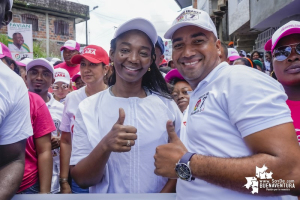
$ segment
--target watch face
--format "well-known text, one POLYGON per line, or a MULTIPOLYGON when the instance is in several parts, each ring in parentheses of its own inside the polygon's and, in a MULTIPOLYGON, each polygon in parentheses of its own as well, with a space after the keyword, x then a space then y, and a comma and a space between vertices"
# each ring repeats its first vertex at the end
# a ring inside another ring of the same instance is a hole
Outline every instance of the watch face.
POLYGON ((189 167, 184 163, 178 163, 175 168, 175 170, 177 173, 177 174, 179 177, 180 178, 184 180, 188 180, 191 176, 191 172, 189 167))

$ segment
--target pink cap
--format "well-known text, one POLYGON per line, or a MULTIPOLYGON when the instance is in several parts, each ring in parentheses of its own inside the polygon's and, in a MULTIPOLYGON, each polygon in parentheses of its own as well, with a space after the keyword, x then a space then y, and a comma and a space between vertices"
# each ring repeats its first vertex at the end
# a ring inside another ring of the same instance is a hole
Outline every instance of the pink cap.
POLYGON ((75 82, 77 78, 81 77, 81 73, 79 72, 72 77, 72 82, 75 82))
POLYGON ((232 48, 228 48, 228 56, 227 56, 231 62, 232 61, 233 61, 241 57, 237 51, 236 49, 232 48))
POLYGON ((277 44, 280 39, 286 36, 293 34, 300 34, 300 22, 298 21, 291 21, 282 26, 277 30, 273 34, 271 39, 267 41, 264 47, 265 50, 273 52, 273 51, 277 44))
POLYGON ((165 79, 168 84, 172 79, 177 78, 183 80, 185 80, 182 75, 181 75, 177 69, 173 69, 171 70, 166 74, 165 79))
POLYGON ((65 49, 63 48, 66 48, 70 50, 75 50, 79 51, 80 49, 80 44, 73 40, 69 40, 64 43, 64 46, 61 47, 60 50, 61 51, 65 49))
POLYGON ((10 51, 7 46, 0 42, 1 46, 0 44, 0 59, 6 57, 8 57, 12 59, 12 55, 10 51))

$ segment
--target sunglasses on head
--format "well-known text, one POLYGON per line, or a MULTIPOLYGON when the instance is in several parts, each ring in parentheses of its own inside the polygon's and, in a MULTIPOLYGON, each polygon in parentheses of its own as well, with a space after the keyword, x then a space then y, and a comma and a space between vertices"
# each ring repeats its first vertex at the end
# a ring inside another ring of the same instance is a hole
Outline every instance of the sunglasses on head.
POLYGON ((300 55, 300 43, 295 43, 297 44, 292 44, 279 47, 273 50, 273 57, 278 61, 283 61, 287 59, 290 55, 292 51, 293 48, 295 48, 295 52, 300 55))
MULTIPOLYGON (((68 84, 62 84, 61 87, 63 90, 67 90, 69 86, 68 84)), ((59 86, 55 84, 54 84, 50 87, 52 87, 52 90, 58 90, 59 88, 59 86)))

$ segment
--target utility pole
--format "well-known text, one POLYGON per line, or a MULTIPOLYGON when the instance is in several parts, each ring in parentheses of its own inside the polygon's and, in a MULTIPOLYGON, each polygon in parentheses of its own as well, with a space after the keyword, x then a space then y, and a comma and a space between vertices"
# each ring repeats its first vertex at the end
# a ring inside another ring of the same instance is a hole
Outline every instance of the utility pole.
POLYGON ((94 6, 96 7, 93 7, 93 9, 89 11, 89 9, 87 10, 86 17, 86 46, 88 46, 88 26, 87 17, 89 13, 90 12, 98 8, 98 6, 94 6))

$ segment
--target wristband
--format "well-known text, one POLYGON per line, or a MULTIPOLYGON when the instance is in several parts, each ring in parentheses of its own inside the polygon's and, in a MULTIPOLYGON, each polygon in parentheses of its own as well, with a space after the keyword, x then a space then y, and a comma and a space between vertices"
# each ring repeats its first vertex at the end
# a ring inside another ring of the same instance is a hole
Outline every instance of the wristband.
POLYGON ((66 182, 68 182, 68 178, 59 178, 59 182, 61 183, 66 182))

